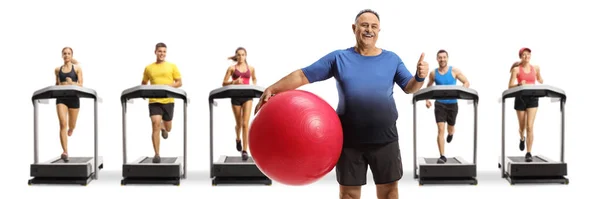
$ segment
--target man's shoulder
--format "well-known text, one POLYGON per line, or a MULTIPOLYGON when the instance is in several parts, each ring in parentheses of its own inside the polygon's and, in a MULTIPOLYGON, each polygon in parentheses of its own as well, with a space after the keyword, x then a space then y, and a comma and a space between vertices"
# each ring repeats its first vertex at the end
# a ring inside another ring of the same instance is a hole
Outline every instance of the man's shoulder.
POLYGON ((146 65, 145 68, 145 69, 149 69, 155 66, 157 66, 156 62, 152 62, 152 63, 146 65))
POLYGON ((344 54, 349 54, 353 52, 354 51, 354 47, 348 47, 350 48, 338 49, 334 50, 328 53, 327 56, 336 56, 344 54))
POLYGON ((387 56, 391 58, 401 60, 400 56, 398 54, 391 50, 389 50, 382 48, 382 52, 381 54, 385 56, 387 56))

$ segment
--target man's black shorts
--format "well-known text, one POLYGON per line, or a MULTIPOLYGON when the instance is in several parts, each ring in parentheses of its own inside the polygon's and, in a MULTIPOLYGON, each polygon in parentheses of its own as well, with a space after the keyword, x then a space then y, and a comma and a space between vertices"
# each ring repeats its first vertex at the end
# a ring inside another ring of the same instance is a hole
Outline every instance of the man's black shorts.
POLYGON ((149 110, 150 116, 156 115, 160 115, 162 116, 162 120, 166 121, 170 121, 173 119, 174 109, 174 103, 169 103, 165 104, 159 103, 150 103, 149 106, 149 110))
POLYGON ((539 99, 536 97, 515 97, 514 108, 515 110, 524 111, 529 108, 535 108, 539 106, 539 99))
POLYGON ((401 179, 403 175, 402 161, 398 141, 385 144, 371 145, 366 145, 350 147, 344 147, 340 157, 336 166, 336 173, 338 184, 345 186, 361 186, 366 184, 367 180, 367 168, 369 167, 372 172, 375 184, 385 184, 397 181, 401 179))
POLYGON ((437 123, 444 122, 446 122, 448 125, 453 126, 455 125, 458 112, 458 105, 457 103, 449 104, 441 103, 436 101, 434 107, 435 118, 437 123))

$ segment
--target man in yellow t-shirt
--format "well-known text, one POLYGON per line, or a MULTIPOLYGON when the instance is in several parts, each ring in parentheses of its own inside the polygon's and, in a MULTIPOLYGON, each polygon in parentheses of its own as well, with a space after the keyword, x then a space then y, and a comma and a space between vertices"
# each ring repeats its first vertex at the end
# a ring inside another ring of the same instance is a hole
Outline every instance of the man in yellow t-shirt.
MULTIPOLYGON (((174 106, 175 98, 151 98, 149 101, 149 111, 152 124, 152 139, 155 152, 155 155, 153 159, 153 163, 160 163, 160 140, 159 133, 162 132, 162 137, 167 140, 168 134, 171 130, 174 111, 174 106)), ((157 43, 155 49, 155 53, 157 58, 156 62, 146 66, 143 75, 142 85, 146 85, 149 81, 151 85, 168 85, 177 88, 182 87, 181 75, 176 65, 165 61, 167 46, 163 43, 157 43)))

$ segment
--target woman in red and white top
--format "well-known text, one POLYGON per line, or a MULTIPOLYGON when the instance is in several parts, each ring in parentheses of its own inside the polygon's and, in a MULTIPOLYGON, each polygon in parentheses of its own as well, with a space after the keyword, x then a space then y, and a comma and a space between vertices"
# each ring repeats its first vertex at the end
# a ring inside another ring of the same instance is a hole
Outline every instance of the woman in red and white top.
MULTIPOLYGON (((525 160, 530 163, 533 159, 531 153, 533 141, 533 128, 538 106, 538 97, 516 97, 514 107, 517 113, 519 124, 520 142, 519 147, 522 152, 525 148, 525 141, 527 146, 527 152, 525 156, 525 160), (526 129, 527 135, 525 138, 524 132, 526 129)), ((531 52, 530 48, 521 48, 519 51, 519 56, 521 60, 519 62, 515 62, 511 68, 511 75, 509 83, 509 88, 530 84, 535 84, 536 81, 543 85, 543 80, 540 73, 540 66, 530 64, 531 52)))
MULTIPOLYGON (((236 148, 241 153, 243 161, 248 159, 248 143, 249 123, 249 119, 251 114, 253 101, 252 98, 232 98, 231 101, 233 111, 236 123, 235 129, 236 135, 236 148), (242 133, 242 139, 240 139, 240 133, 242 133)), ((256 85, 257 81, 255 74, 255 68, 247 64, 246 58, 247 52, 245 48, 240 47, 236 49, 234 56, 228 58, 236 63, 228 68, 222 84, 223 86, 244 84, 248 85, 251 84, 256 85)))

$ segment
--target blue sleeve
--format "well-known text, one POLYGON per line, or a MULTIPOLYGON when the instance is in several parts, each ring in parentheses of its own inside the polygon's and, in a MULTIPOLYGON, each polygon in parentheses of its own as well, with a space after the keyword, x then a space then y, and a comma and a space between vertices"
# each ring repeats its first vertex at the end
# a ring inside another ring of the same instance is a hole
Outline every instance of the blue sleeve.
POLYGON ((402 90, 406 90, 405 89, 408 83, 413 77, 413 76, 408 70, 403 62, 399 57, 398 63, 395 76, 394 75, 394 80, 397 85, 401 87, 402 90))
POLYGON ((310 83, 327 80, 333 76, 336 63, 336 56, 338 51, 334 51, 324 56, 317 61, 310 65, 304 68, 301 70, 305 73, 304 74, 310 83))

